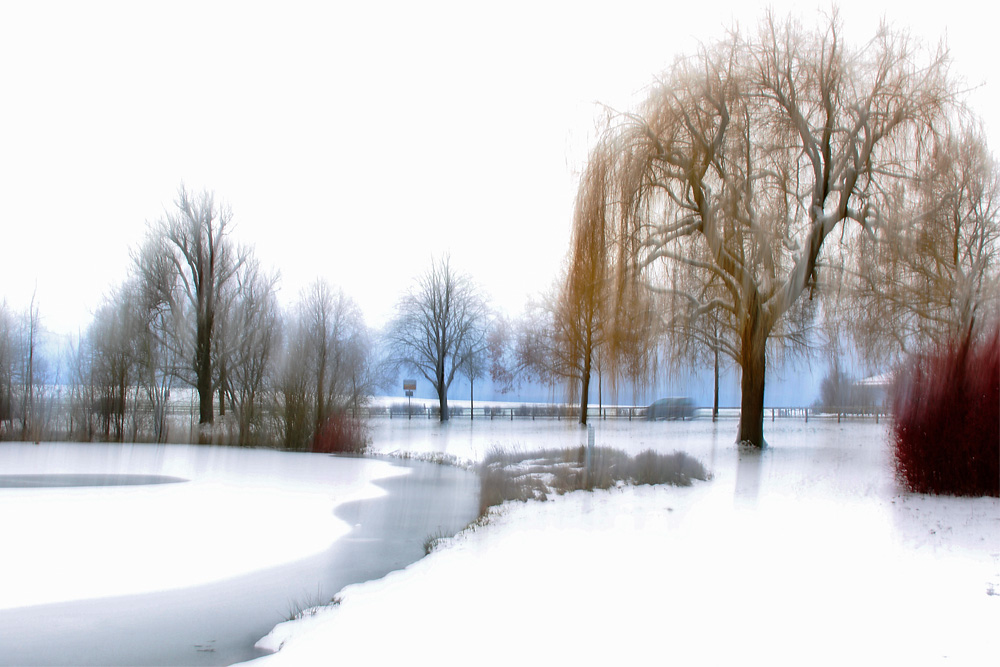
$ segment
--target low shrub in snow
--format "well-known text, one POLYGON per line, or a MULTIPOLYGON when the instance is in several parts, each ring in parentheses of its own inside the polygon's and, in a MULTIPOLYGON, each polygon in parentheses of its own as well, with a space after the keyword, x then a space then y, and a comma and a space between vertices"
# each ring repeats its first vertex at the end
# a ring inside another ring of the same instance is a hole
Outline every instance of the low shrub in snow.
POLYGON ((912 492, 972 496, 1000 496, 1000 325, 984 338, 951 345, 933 352, 916 356, 902 372, 893 392, 895 464, 898 478, 912 492))
POLYGON ((545 500, 550 493, 560 494, 581 489, 610 488, 620 483, 690 485, 694 479, 706 480, 709 475, 700 462, 683 452, 663 454, 647 450, 633 457, 620 450, 598 446, 591 450, 589 462, 586 446, 574 449, 554 449, 517 452, 496 448, 487 453, 479 469, 481 486, 480 501, 480 515, 485 514, 489 508, 510 500, 525 501, 533 499, 545 500))
POLYGON ((341 412, 328 418, 321 429, 314 435, 312 443, 312 451, 322 453, 339 453, 360 454, 365 451, 369 442, 368 428, 364 422, 345 413, 341 412))

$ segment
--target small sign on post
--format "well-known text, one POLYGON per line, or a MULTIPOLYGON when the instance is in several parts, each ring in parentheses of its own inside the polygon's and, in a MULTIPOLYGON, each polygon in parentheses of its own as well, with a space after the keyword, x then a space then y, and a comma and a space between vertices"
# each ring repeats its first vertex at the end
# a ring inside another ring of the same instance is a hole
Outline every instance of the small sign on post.
POLYGON ((410 400, 414 393, 416 389, 416 379, 403 379, 403 389, 408 399, 408 419, 412 419, 412 414, 410 406, 410 400))

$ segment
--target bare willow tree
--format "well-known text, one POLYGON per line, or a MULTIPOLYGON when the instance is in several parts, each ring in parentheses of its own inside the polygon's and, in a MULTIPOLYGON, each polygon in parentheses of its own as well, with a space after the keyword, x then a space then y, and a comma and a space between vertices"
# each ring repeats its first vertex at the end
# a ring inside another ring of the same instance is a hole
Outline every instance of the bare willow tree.
POLYGON ((578 205, 599 212, 578 211, 575 225, 602 225, 619 298, 613 312, 626 319, 633 311, 625 285, 643 285, 655 293, 671 345, 709 338, 734 359, 742 374, 741 418, 736 440, 763 448, 763 410, 768 348, 802 341, 812 294, 821 283, 820 269, 831 245, 851 247, 859 235, 872 232, 900 181, 914 173, 922 145, 952 97, 945 53, 925 54, 906 37, 884 28, 861 50, 843 45, 836 15, 821 32, 806 31, 790 20, 782 24, 769 15, 753 37, 735 33, 691 57, 678 59, 651 90, 644 104, 636 112, 619 114, 591 154, 578 205), (706 335, 716 323, 722 331, 706 335))
POLYGON ((996 319, 1000 289, 1000 170, 977 129, 966 126, 941 136, 925 159, 917 177, 900 195, 899 211, 885 219, 875 234, 861 238, 864 251, 858 255, 856 281, 844 280, 847 320, 862 350, 873 363, 894 362, 900 354, 918 351, 922 345, 936 345, 970 339, 996 319), (866 313, 878 313, 878 317, 868 317, 866 313))
POLYGON ((528 307, 516 333, 515 348, 516 367, 526 379, 552 385, 567 383, 569 396, 580 401, 580 424, 587 424, 591 379, 594 373, 597 358, 606 342, 604 312, 605 303, 602 282, 564 280, 562 284, 528 307))
MULTIPOLYGON (((592 216, 593 220, 585 220, 574 227, 570 258, 571 267, 551 308, 553 329, 552 348, 553 370, 564 377, 579 382, 580 424, 587 424, 591 379, 598 356, 608 341, 610 333, 607 264, 604 255, 604 231, 605 209, 599 201, 594 208, 580 207, 577 215, 592 216)), ((575 393, 575 386, 571 386, 571 395, 575 393)))
POLYGON ((478 288, 467 275, 457 273, 451 266, 449 257, 433 262, 429 270, 417 280, 417 284, 397 303, 397 315, 386 330, 389 355, 397 367, 412 369, 420 373, 430 382, 438 397, 441 422, 448 420, 447 392, 456 374, 463 366, 468 355, 481 354, 486 347, 486 332, 489 316, 488 307, 478 288))
POLYGON ((204 426, 214 422, 214 392, 217 387, 218 370, 215 355, 216 318, 225 287, 233 278, 246 257, 245 253, 236 249, 227 237, 232 215, 228 206, 217 204, 211 192, 192 193, 182 186, 175 201, 175 210, 169 212, 151 229, 144 248, 136 258, 137 271, 157 308, 168 310, 172 315, 169 319, 176 326, 165 332, 170 337, 161 342, 169 344, 180 357, 188 359, 190 365, 179 377, 196 388, 199 398, 199 423, 204 426))

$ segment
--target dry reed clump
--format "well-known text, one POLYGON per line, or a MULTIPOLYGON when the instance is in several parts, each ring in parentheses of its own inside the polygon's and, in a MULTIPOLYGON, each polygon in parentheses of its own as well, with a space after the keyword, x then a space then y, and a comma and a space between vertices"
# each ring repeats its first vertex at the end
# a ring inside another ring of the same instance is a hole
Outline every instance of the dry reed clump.
POLYGON ((575 449, 551 449, 528 451, 517 451, 495 448, 488 452, 479 468, 481 485, 480 500, 480 514, 485 515, 489 508, 510 501, 546 500, 550 494, 561 494, 577 490, 607 489, 620 484, 669 484, 688 487, 694 479, 708 480, 708 473, 700 462, 682 451, 665 454, 647 450, 633 457, 620 450, 603 447, 591 448, 589 459, 587 447, 580 447, 575 449))
POLYGON ((362 454, 366 451, 370 439, 367 424, 359 419, 351 417, 343 411, 333 415, 326 420, 320 430, 314 437, 312 442, 311 451, 321 453, 362 454))

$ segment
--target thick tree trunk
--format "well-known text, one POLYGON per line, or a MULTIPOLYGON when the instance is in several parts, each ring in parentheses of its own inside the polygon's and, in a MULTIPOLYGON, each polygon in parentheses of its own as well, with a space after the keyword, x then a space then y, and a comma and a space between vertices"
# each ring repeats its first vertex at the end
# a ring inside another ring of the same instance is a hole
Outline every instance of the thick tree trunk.
POLYGON ((199 396, 199 424, 212 424, 214 420, 214 408, 213 403, 214 395, 212 385, 211 342, 211 324, 203 319, 198 325, 197 332, 195 365, 196 369, 196 386, 199 396))
POLYGON ((314 422, 314 438, 319 436, 324 425, 326 409, 325 402, 325 361, 323 361, 320 366, 317 376, 316 410, 314 422))
POLYGON ((441 422, 445 422, 449 420, 447 397, 447 387, 445 383, 443 369, 438 375, 438 387, 439 409, 439 417, 441 422))
POLYGON ((470 380, 470 421, 474 419, 474 380, 470 380))
POLYGON ((214 394, 212 390, 210 373, 199 373, 197 380, 197 389, 199 396, 199 424, 212 424, 214 420, 214 394))
POLYGON ((446 391, 442 390, 439 394, 439 413, 441 422, 445 422, 449 420, 448 410, 447 395, 446 391))
POLYGON ((588 354, 584 362, 584 369, 581 381, 581 395, 580 424, 587 425, 587 417, 589 397, 589 388, 591 372, 591 360, 588 354))
POLYGON ((767 447, 763 435, 764 397, 766 358, 766 334, 763 330, 759 319, 751 316, 743 336, 741 353, 742 389, 740 422, 737 442, 759 448, 767 447))

